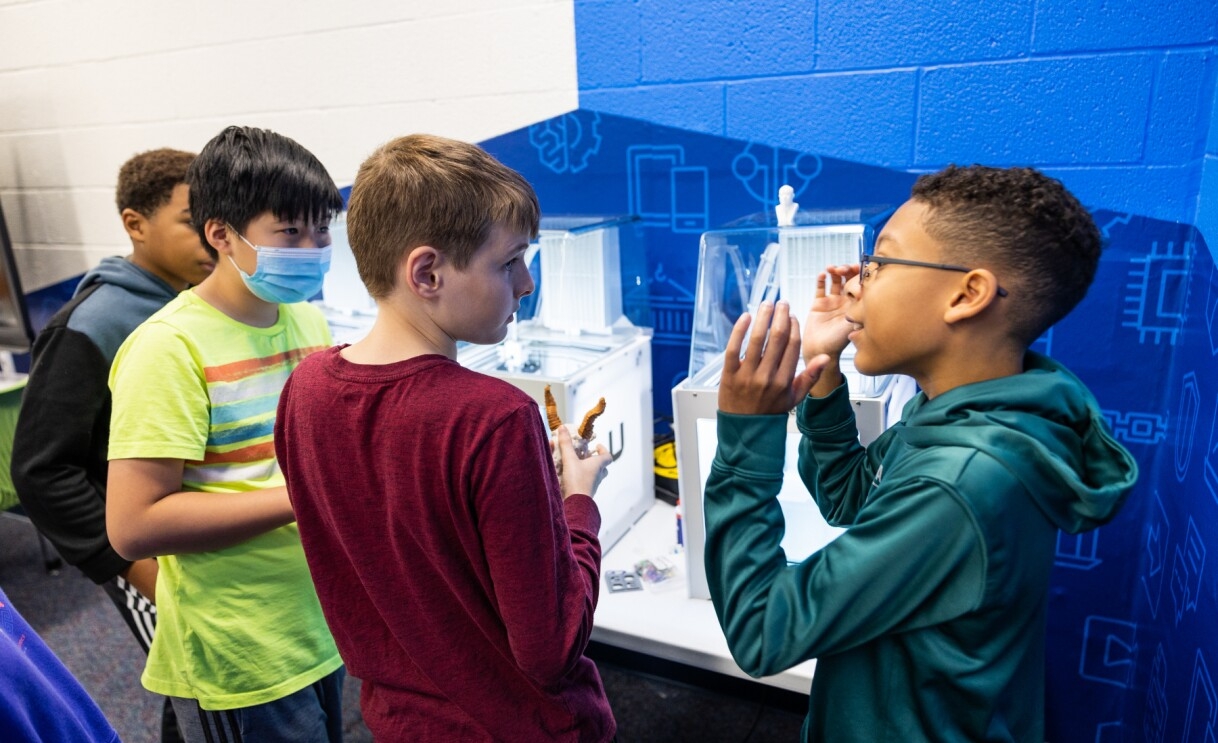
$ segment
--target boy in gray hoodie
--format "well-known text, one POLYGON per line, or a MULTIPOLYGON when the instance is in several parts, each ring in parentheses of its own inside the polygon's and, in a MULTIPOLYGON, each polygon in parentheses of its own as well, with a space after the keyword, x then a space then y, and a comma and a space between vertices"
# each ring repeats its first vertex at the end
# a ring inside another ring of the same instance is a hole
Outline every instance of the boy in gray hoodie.
POLYGON ((941 740, 1044 741, 1046 614, 1057 533, 1093 529, 1113 518, 1137 479, 1136 462, 1107 432, 1098 404, 1082 382, 1057 362, 1027 350, 1030 344, 1077 305, 1093 280, 1101 250, 1100 235, 1088 213, 1060 183, 1032 169, 971 166, 923 176, 858 265, 833 267, 822 274, 803 335, 783 302, 760 308, 748 339, 749 317, 741 317, 728 344, 719 396, 718 449, 706 487, 706 564, 712 599, 734 657, 744 670, 759 677, 817 658, 803 740, 872 743, 941 740), (776 496, 782 483, 788 412, 794 407, 800 433, 799 474, 828 521, 846 532, 801 563, 789 566, 780 547, 785 523, 776 496), (855 344, 854 366, 865 374, 907 373, 921 388, 897 424, 866 447, 861 447, 839 359, 849 341, 855 344), (806 369, 795 373, 802 352, 806 369))
MULTIPOLYGON (((26 514, 66 560, 104 588, 147 653, 155 627, 154 595, 157 572, 156 559, 129 561, 116 554, 107 537, 105 518, 107 451, 111 406, 108 379, 112 358, 129 333, 188 286, 200 283, 213 269, 216 261, 192 226, 186 173, 194 154, 166 148, 136 154, 120 168, 115 201, 133 250, 128 257, 106 257, 83 277, 72 299, 53 316, 35 340, 29 377, 16 429, 12 461, 12 480, 26 514)), ((179 740, 171 709, 166 703, 161 739, 179 740)))

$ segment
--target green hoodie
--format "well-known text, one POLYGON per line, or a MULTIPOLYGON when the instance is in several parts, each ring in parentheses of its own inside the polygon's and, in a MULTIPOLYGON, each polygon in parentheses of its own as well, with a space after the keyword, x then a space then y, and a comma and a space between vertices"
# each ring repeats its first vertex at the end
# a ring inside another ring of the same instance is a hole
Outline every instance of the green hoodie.
POLYGON ((817 661, 803 737, 807 741, 1043 741, 1045 626, 1049 583, 1059 528, 1075 534, 1110 521, 1136 481, 1137 467, 1131 455, 1107 434, 1097 403, 1080 381, 1055 361, 1029 352, 1023 374, 962 386, 930 400, 921 393, 906 406, 902 420, 865 449, 860 445, 845 384, 824 399, 806 398, 798 410, 800 474, 830 524, 849 527, 840 537, 801 563, 789 566, 780 545, 785 525, 777 497, 783 476, 787 417, 718 414, 719 449, 705 488, 706 566, 711 596, 735 660, 751 676, 771 675, 814 657, 817 661))

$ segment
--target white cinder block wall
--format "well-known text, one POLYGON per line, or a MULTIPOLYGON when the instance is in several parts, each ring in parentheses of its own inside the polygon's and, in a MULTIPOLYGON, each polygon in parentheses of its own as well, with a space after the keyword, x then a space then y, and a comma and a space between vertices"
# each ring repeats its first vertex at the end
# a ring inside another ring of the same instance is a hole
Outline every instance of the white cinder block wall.
POLYGON ((344 4, 326 0, 219 0, 191 3, 138 0, 0 0, 0 198, 15 246, 24 289, 28 292, 79 274, 105 256, 130 252, 113 204, 114 179, 122 162, 137 151, 166 146, 195 151, 229 123, 266 127, 295 138, 320 158, 340 186, 350 183, 362 159, 379 144, 401 134, 423 131, 475 142, 578 107, 572 0, 366 0, 344 4))

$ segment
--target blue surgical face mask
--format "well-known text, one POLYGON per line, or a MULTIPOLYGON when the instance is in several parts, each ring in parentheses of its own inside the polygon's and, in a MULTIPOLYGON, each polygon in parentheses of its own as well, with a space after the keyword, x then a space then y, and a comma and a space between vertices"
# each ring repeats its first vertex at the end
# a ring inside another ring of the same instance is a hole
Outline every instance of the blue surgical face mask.
POLYGON ((259 246, 252 244, 243 236, 237 233, 240 238, 255 251, 257 258, 255 273, 251 275, 240 269, 230 255, 229 259, 237 269, 248 289, 258 298, 270 303, 289 304, 308 300, 321 290, 325 274, 329 270, 331 259, 331 248, 283 248, 259 246))

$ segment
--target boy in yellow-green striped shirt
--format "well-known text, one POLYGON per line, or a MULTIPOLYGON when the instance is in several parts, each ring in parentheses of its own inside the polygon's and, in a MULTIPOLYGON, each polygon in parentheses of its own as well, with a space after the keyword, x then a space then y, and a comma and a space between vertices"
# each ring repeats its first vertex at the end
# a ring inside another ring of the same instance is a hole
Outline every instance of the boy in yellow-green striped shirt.
POLYGON ((188 173, 192 222, 217 259, 215 272, 195 288, 182 293, 133 332, 114 358, 110 381, 113 395, 107 525, 114 548, 128 560, 156 556, 161 567, 156 590, 159 624, 142 680, 147 689, 171 698, 186 740, 341 741, 342 663, 321 613, 273 447, 275 413, 282 385, 301 358, 332 343, 322 313, 304 301, 318 293, 329 262, 329 220, 343 207, 339 192, 319 160, 293 140, 266 130, 229 126, 203 149, 188 173))

